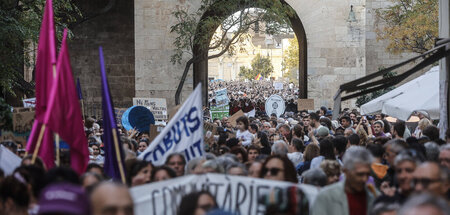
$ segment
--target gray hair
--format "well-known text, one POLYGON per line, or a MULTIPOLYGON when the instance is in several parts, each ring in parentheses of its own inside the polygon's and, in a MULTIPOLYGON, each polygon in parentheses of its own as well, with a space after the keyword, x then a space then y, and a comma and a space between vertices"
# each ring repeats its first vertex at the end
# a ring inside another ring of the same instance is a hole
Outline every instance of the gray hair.
MULTIPOLYGON (((421 157, 415 156, 411 154, 410 150, 403 150, 396 156, 394 162, 394 166, 396 166, 400 164, 401 162, 405 161, 409 161, 416 164, 416 166, 419 166, 423 161, 423 159, 421 157)), ((416 151, 415 153, 417 153, 416 151)))
POLYGON ((315 168, 305 171, 302 175, 303 183, 312 185, 322 187, 326 186, 328 181, 327 176, 324 171, 320 168, 315 168))
POLYGON ((370 215, 379 215, 383 214, 387 212, 396 211, 400 208, 400 205, 398 203, 380 202, 376 204, 375 204, 371 212, 370 211, 370 215))
POLYGON ((434 142, 431 141, 424 144, 426 151, 426 157, 428 161, 433 161, 437 162, 439 157, 439 153, 440 153, 438 144, 434 142))
POLYGON ((218 163, 222 165, 223 169, 227 169, 228 166, 234 163, 239 162, 236 156, 236 155, 227 153, 221 156, 216 159, 218 163))
POLYGON ((234 162, 230 164, 229 164, 226 169, 226 173, 228 174, 229 170, 233 168, 238 168, 242 169, 245 175, 248 175, 248 172, 244 164, 238 162, 234 162))
POLYGON ((440 149, 439 147, 440 151, 450 150, 450 143, 446 143, 448 144, 445 144, 441 146, 440 145, 440 149))
POLYGON ((276 140, 274 144, 273 144, 271 149, 273 154, 275 155, 279 155, 286 156, 288 152, 288 149, 286 143, 284 141, 278 140, 277 142, 276 140))
POLYGON ((192 172, 197 166, 199 164, 205 160, 202 158, 196 158, 191 160, 190 160, 185 167, 185 175, 192 174, 192 172))
POLYGON ((391 150, 397 154, 401 152, 400 151, 404 150, 405 148, 404 144, 406 144, 405 141, 397 139, 393 139, 388 141, 387 141, 385 145, 384 146, 385 150, 389 145, 391 148, 391 150))
POLYGON ((213 169, 215 173, 224 173, 224 168, 219 163, 217 160, 208 160, 206 161, 202 164, 203 169, 204 168, 211 168, 213 169))
POLYGON ((355 164, 364 164, 371 165, 374 159, 372 154, 368 150, 363 147, 359 146, 350 146, 352 147, 348 148, 344 155, 343 160, 343 168, 349 170, 353 170, 355 166, 355 164))
POLYGON ((407 215, 410 211, 415 209, 419 207, 428 206, 430 206, 434 208, 439 210, 442 214, 446 215, 450 215, 450 208, 447 202, 443 199, 436 196, 433 196, 429 194, 421 194, 412 197, 401 207, 398 213, 400 215, 407 215))

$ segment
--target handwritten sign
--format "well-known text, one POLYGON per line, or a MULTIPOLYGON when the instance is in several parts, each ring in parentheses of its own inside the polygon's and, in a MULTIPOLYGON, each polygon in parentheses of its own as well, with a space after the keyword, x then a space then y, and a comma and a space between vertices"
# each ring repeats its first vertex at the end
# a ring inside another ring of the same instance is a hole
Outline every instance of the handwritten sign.
POLYGON ((144 106, 148 108, 153 114, 155 118, 155 120, 163 121, 168 120, 167 111, 167 106, 166 99, 162 98, 133 98, 133 105, 136 106, 144 106))
POLYGON ((13 113, 13 131, 20 133, 31 131, 35 116, 35 113, 34 108, 14 108, 13 113))
POLYGON ((314 99, 298 99, 298 111, 307 110, 314 110, 314 99))

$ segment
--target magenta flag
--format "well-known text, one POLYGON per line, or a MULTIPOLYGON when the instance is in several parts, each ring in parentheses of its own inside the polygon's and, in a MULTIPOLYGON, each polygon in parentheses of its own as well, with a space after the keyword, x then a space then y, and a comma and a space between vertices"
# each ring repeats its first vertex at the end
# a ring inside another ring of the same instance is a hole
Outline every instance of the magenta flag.
POLYGON ((64 33, 59 54, 56 68, 57 72, 56 79, 51 91, 48 103, 47 111, 45 115, 44 122, 51 130, 58 134, 62 139, 68 143, 70 150, 71 167, 80 175, 84 173, 89 161, 89 155, 87 139, 85 135, 82 115, 74 80, 72 73, 69 55, 66 41, 67 37, 67 29, 64 29, 64 33))
MULTIPOLYGON (((36 96, 36 102, 35 119, 32 131, 28 141, 26 149, 31 154, 33 153, 37 143, 38 138, 44 119, 47 107, 47 103, 51 88, 53 84, 54 80, 53 68, 56 64, 55 26, 54 26, 52 0, 47 0, 45 6, 43 18, 41 26, 39 40, 37 56, 35 68, 36 96)), ((54 166, 54 152, 52 131, 47 128, 44 133, 44 135, 40 146, 38 155, 42 158, 47 167, 50 168, 54 166)))

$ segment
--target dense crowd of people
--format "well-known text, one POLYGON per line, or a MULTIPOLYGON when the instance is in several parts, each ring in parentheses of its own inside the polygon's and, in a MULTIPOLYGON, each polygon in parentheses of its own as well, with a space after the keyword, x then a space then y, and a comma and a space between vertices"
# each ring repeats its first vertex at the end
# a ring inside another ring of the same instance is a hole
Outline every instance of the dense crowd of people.
MULTIPOLYGON (((103 171, 104 155, 103 150, 101 120, 88 118, 85 123, 90 153, 90 162, 85 173, 79 177, 67 164, 68 159, 62 159, 59 167, 48 170, 39 158, 32 164, 30 155, 19 154, 23 157, 22 164, 10 175, 0 177, 1 214, 133 214, 133 203, 128 188, 192 174, 215 173, 260 178, 314 186, 319 192, 308 209, 311 214, 385 215, 390 214, 449 214, 450 188, 450 130, 444 140, 439 138, 439 129, 424 114, 418 114, 420 120, 416 129, 408 127, 404 121, 388 122, 383 114, 362 116, 355 110, 344 109, 338 120, 331 120, 330 111, 325 106, 315 112, 301 111, 279 117, 262 115, 255 117, 239 116, 234 127, 227 117, 211 120, 217 127, 214 133, 205 131, 205 157, 188 160, 180 153, 171 154, 162 166, 156 166, 149 162, 137 158, 151 143, 148 133, 121 129, 121 142, 126 153, 126 184, 112 183, 103 171)), ((207 191, 200 191, 184 195, 178 209, 179 214, 205 214, 219 208, 216 197, 207 191)), ((269 214, 291 214, 282 204, 265 212, 269 214)), ((3 141, 3 145, 18 155, 17 144, 12 141, 3 141)), ((229 92, 239 91, 251 95, 238 85, 232 84, 225 87, 232 87, 229 92)), ((231 100, 239 98, 230 93, 231 100)), ((288 207, 298 207, 294 204, 288 207)))
POLYGON ((295 98, 298 98, 298 88, 292 83, 280 82, 278 83, 283 84, 283 89, 275 89, 274 83, 273 81, 259 80, 260 81, 253 80, 248 81, 232 81, 226 82, 222 81, 218 82, 210 82, 208 86, 210 90, 208 95, 211 106, 215 106, 216 102, 215 97, 216 96, 215 91, 223 89, 227 89, 227 94, 229 102, 230 116, 242 109, 245 114, 255 109, 256 115, 261 116, 265 114, 265 101, 272 95, 276 94, 281 96, 286 102, 286 111, 290 112, 297 108, 297 102, 295 98))

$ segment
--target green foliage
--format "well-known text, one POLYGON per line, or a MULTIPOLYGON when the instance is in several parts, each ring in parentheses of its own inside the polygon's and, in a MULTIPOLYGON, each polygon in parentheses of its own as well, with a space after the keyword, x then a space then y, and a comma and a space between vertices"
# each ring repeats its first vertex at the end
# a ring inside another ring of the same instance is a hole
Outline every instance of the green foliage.
POLYGON ((265 78, 267 78, 273 73, 274 69, 274 68, 269 57, 264 57, 259 54, 258 54, 252 59, 251 68, 251 69, 243 67, 244 66, 240 67, 240 71, 239 76, 248 79, 253 79, 259 74, 265 78))
MULTIPOLYGON (((44 0, 23 1, 13 0, 5 0, 0 3, 0 81, 1 94, 8 94, 15 95, 14 89, 23 88, 23 71, 24 65, 29 66, 34 65, 35 56, 34 53, 37 48, 37 43, 39 36, 39 32, 45 4, 44 0)), ((63 29, 81 17, 81 13, 72 0, 59 0, 53 1, 54 7, 55 25, 58 37, 61 38, 63 29)), ((69 30, 69 38, 73 35, 69 30)))
MULTIPOLYGON (((251 30, 259 29, 258 23, 265 23, 265 33, 273 35, 282 34, 290 30, 290 25, 289 18, 295 14, 294 10, 288 5, 276 0, 202 0, 200 8, 193 13, 189 13, 186 8, 180 7, 172 13, 176 20, 176 24, 171 27, 171 32, 177 35, 173 43, 175 47, 174 53, 171 57, 171 63, 181 63, 185 54, 191 55, 191 57, 197 61, 205 57, 210 50, 214 50, 218 53, 208 57, 209 59, 221 56, 228 51, 231 46, 242 40, 240 38, 251 30), (203 53, 193 54, 194 47, 198 47, 203 53), (213 35, 220 26, 221 30, 219 35, 213 35), (198 18, 204 16, 200 23, 198 18)), ((228 53, 233 54, 233 52, 228 53)))
POLYGON ((403 52, 411 52, 422 53, 434 47, 434 43, 438 35, 439 2, 438 0, 390 0, 395 4, 387 9, 379 10, 377 12, 377 16, 387 23, 383 28, 377 30, 377 39, 382 40, 388 40, 389 44, 386 51, 397 54, 403 52))
POLYGON ((12 130, 12 117, 11 106, 8 105, 3 98, 0 98, 0 128, 2 128, 2 130, 12 130))
MULTIPOLYGON (((356 106, 359 107, 384 94, 396 88, 393 86, 381 90, 375 91, 369 94, 363 95, 358 97, 356 101, 356 106)), ((391 72, 393 71, 386 73, 382 78, 384 79, 392 77, 396 75, 396 72, 391 72)), ((383 68, 378 69, 381 70, 385 68, 383 68)))
POLYGON ((289 39, 289 46, 283 54, 282 71, 284 72, 283 77, 288 78, 290 82, 297 82, 298 78, 297 77, 299 66, 299 50, 298 41, 296 37, 292 39, 289 39))

